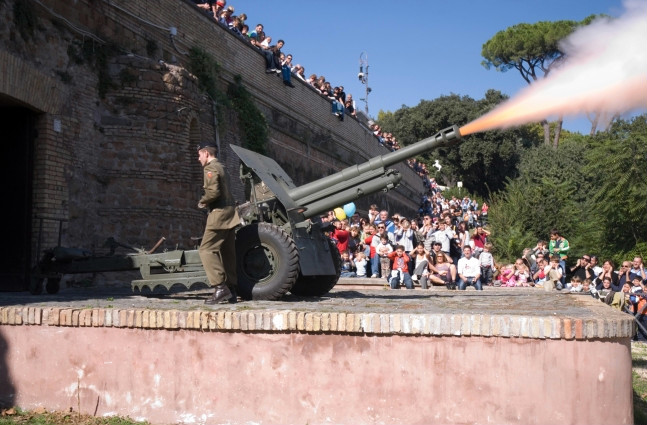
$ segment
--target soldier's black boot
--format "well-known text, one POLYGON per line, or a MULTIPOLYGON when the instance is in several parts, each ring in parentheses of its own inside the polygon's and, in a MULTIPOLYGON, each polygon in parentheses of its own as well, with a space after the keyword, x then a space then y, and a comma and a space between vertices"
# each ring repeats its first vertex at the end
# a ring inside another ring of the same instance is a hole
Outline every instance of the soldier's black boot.
POLYGON ((231 296, 228 301, 231 304, 237 303, 237 293, 235 288, 230 288, 231 296))
POLYGON ((213 294, 210 298, 205 301, 205 303, 210 305, 219 304, 225 302, 229 302, 232 295, 232 293, 228 287, 224 283, 216 286, 213 294))

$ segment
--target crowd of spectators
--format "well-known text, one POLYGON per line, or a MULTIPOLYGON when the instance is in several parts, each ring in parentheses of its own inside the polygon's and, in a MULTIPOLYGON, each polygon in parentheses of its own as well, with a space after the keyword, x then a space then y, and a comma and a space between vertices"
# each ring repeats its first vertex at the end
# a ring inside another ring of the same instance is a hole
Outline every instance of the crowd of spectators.
POLYGON ((489 280, 482 272, 481 277, 484 284, 503 287, 528 287, 541 288, 546 291, 557 291, 588 294, 620 310, 634 315, 639 325, 636 336, 636 340, 647 341, 647 271, 641 256, 636 256, 631 260, 624 260, 617 271, 613 260, 605 259, 601 264, 598 256, 585 253, 571 265, 567 265, 571 249, 569 242, 556 228, 549 233, 549 240, 539 240, 534 248, 525 248, 520 257, 510 264, 497 264, 492 260, 493 277, 489 280))
MULTIPOLYGON (((400 145, 392 133, 383 132, 382 128, 376 123, 370 120, 369 124, 370 128, 377 140, 379 144, 393 152, 400 149, 400 145)), ((407 160, 407 165, 419 175, 423 181, 424 186, 432 192, 433 192, 432 183, 433 178, 431 178, 427 166, 423 163, 414 158, 412 158, 407 160)), ((437 189, 437 185, 435 185, 435 189, 437 189)))
POLYGON ((489 260, 488 266, 495 268, 487 241, 489 233, 477 219, 480 215, 477 202, 467 197, 461 200, 454 197, 446 198, 434 182, 431 186, 429 196, 424 199, 429 205, 428 210, 422 205, 418 216, 409 218, 397 213, 391 214, 386 209, 378 210, 377 205, 372 205, 365 217, 358 212, 340 221, 331 210, 321 221, 334 223, 335 229, 328 234, 336 243, 342 257, 342 276, 347 277, 385 278, 393 289, 398 288, 402 284, 411 289, 416 285, 427 288, 433 285, 443 285, 451 289, 465 289, 469 284, 481 289, 480 275, 481 261, 489 260), (358 266, 354 261, 358 256, 362 263, 358 266))
MULTIPOLYGON (((384 277, 394 289, 403 284, 410 290, 417 284, 424 288, 434 285, 444 285, 451 289, 464 289, 470 285, 479 290, 485 285, 505 287, 533 287, 574 292, 588 292, 609 304, 639 316, 638 339, 647 340, 647 321, 644 314, 647 309, 646 271, 641 257, 635 257, 632 262, 624 261, 619 271, 615 270, 613 261, 606 259, 600 267, 597 256, 585 254, 569 269, 566 264, 570 247, 567 240, 556 229, 550 232, 550 242, 540 240, 534 248, 526 248, 521 257, 510 264, 496 264, 488 240, 489 232, 483 227, 487 225, 488 206, 484 203, 479 210, 477 202, 468 197, 446 199, 424 163, 412 158, 406 162, 421 178, 427 190, 421 201, 418 217, 407 218, 372 206, 365 218, 357 213, 348 219, 338 220, 332 211, 321 220, 335 222, 335 230, 329 234, 336 242, 342 258, 342 277, 384 277)), ((345 115, 356 117, 356 106, 351 94, 346 94, 343 85, 334 86, 322 75, 310 74, 307 79, 303 65, 293 63, 293 55, 281 52, 286 43, 280 39, 272 45, 272 37, 265 34, 263 24, 258 24, 250 32, 246 13, 236 15, 234 6, 226 6, 226 0, 194 0, 198 8, 259 50, 265 58, 265 73, 279 75, 286 86, 293 87, 292 76, 301 80, 331 102, 331 112, 342 122, 345 115)), ((391 151, 402 148, 392 133, 383 132, 379 125, 371 121, 369 125, 378 143, 391 151)))
MULTIPOLYGON (((212 1, 194 0, 196 7, 220 24, 226 27, 256 48, 262 53, 265 59, 265 73, 270 74, 276 74, 282 78, 283 84, 289 87, 293 87, 292 78, 298 78, 308 85, 316 92, 327 99, 331 105, 331 113, 341 121, 347 116, 357 117, 356 105, 352 95, 345 92, 343 85, 334 85, 322 75, 312 74, 306 77, 304 66, 298 63, 293 63, 293 54, 284 54, 281 50, 285 45, 285 41, 280 39, 273 43, 273 39, 265 33, 263 24, 257 24, 252 31, 246 22, 248 16, 244 13, 235 15, 235 9, 232 5, 227 6, 227 0, 212 1)), ((383 133, 378 125, 371 121, 369 125, 379 144, 393 151, 401 148, 392 133, 383 133)), ((429 174, 426 165, 413 158, 407 160, 407 164, 422 178, 425 186, 430 187, 429 174)))
POLYGON ((342 277, 384 278, 393 290, 404 286, 409 290, 418 285, 424 289, 437 285, 443 285, 450 289, 464 290, 469 285, 480 291, 484 286, 540 288, 546 291, 557 291, 589 294, 612 306, 635 316, 639 324, 636 339, 647 342, 647 270, 641 256, 623 262, 617 271, 612 260, 606 259, 601 264, 597 256, 584 254, 570 266, 566 265, 572 248, 567 240, 556 228, 550 231, 549 240, 539 240, 534 248, 526 248, 518 259, 509 264, 499 264, 495 261, 489 239, 490 233, 485 226, 487 218, 487 205, 483 204, 480 211, 477 202, 469 199, 445 198, 442 191, 434 191, 424 199, 418 217, 407 218, 372 205, 364 217, 358 211, 351 217, 339 221, 333 210, 320 219, 334 223, 335 229, 329 235, 336 243, 342 257, 342 277))
POLYGON ((226 0, 211 1, 213 0, 194 0, 197 7, 220 24, 225 26, 255 47, 260 50, 265 59, 265 70, 267 74, 275 73, 283 78, 283 82, 286 86, 293 87, 292 76, 301 80, 322 96, 327 98, 331 103, 331 113, 337 116, 339 120, 343 121, 345 115, 356 116, 356 108, 352 95, 345 93, 343 85, 334 86, 322 75, 311 74, 307 79, 306 77, 304 65, 292 63, 293 57, 290 53, 286 55, 281 51, 285 44, 285 40, 277 40, 274 44, 272 37, 266 34, 262 24, 258 24, 251 31, 247 23, 247 15, 243 13, 235 16, 235 7, 227 5, 226 0))

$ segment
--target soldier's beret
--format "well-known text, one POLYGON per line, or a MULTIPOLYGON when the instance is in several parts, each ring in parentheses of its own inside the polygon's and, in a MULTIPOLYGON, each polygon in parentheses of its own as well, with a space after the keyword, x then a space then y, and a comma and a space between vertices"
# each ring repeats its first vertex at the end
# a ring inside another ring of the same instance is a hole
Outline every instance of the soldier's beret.
POLYGON ((198 146, 198 150, 201 150, 207 148, 217 148, 217 146, 215 144, 215 143, 208 141, 202 141, 198 146))

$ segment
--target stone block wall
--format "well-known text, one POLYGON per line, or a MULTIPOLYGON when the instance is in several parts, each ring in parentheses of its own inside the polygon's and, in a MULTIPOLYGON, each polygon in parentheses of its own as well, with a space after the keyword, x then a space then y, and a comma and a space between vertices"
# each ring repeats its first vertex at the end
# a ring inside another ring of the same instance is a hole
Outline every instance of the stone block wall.
MULTIPOLYGON (((167 238, 167 247, 190 246, 190 237, 201 234, 205 215, 194 206, 200 193, 200 168, 194 149, 200 139, 216 140, 221 145, 221 158, 232 177, 236 199, 243 202, 243 190, 238 180, 238 159, 227 146, 241 143, 241 130, 233 111, 219 104, 221 121, 216 123, 213 104, 198 87, 195 77, 185 70, 188 49, 198 45, 221 63, 220 91, 238 75, 270 125, 269 153, 299 185, 389 151, 379 146, 367 128, 353 118, 340 122, 331 114, 329 101, 295 78, 296 89, 286 89, 277 76, 264 74, 263 57, 250 45, 200 12, 189 0, 136 1, 114 0, 109 2, 42 0, 21 2, 32 12, 27 22, 16 19, 13 0, 0 5, 0 50, 0 96, 25 105, 35 113, 38 135, 34 142, 33 173, 33 241, 45 247, 56 245, 62 219, 62 244, 104 252, 103 241, 110 236, 133 246, 151 246, 161 235, 167 238), (111 49, 104 66, 100 62, 109 45, 111 49), (110 83, 102 97, 98 87, 110 83), (171 38, 171 27, 178 33, 171 38)), ((423 185, 419 178, 404 164, 394 166, 404 173, 403 185, 391 193, 374 195, 358 202, 358 207, 366 209, 371 202, 408 215, 414 214, 423 185)))

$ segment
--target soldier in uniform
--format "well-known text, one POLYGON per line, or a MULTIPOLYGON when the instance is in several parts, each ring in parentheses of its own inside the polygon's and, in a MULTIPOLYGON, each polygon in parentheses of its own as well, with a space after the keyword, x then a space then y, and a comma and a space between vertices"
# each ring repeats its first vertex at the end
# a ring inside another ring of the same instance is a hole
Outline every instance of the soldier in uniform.
POLYGON ((216 304, 226 302, 235 303, 237 282, 235 246, 235 229, 240 223, 240 219, 234 206, 234 201, 229 190, 227 178, 222 165, 216 158, 216 146, 210 142, 202 142, 198 148, 199 160, 204 170, 204 193, 198 204, 198 208, 206 208, 209 212, 205 229, 201 244, 199 248, 199 254, 209 281, 215 288, 214 294, 204 303, 208 304, 216 304))

